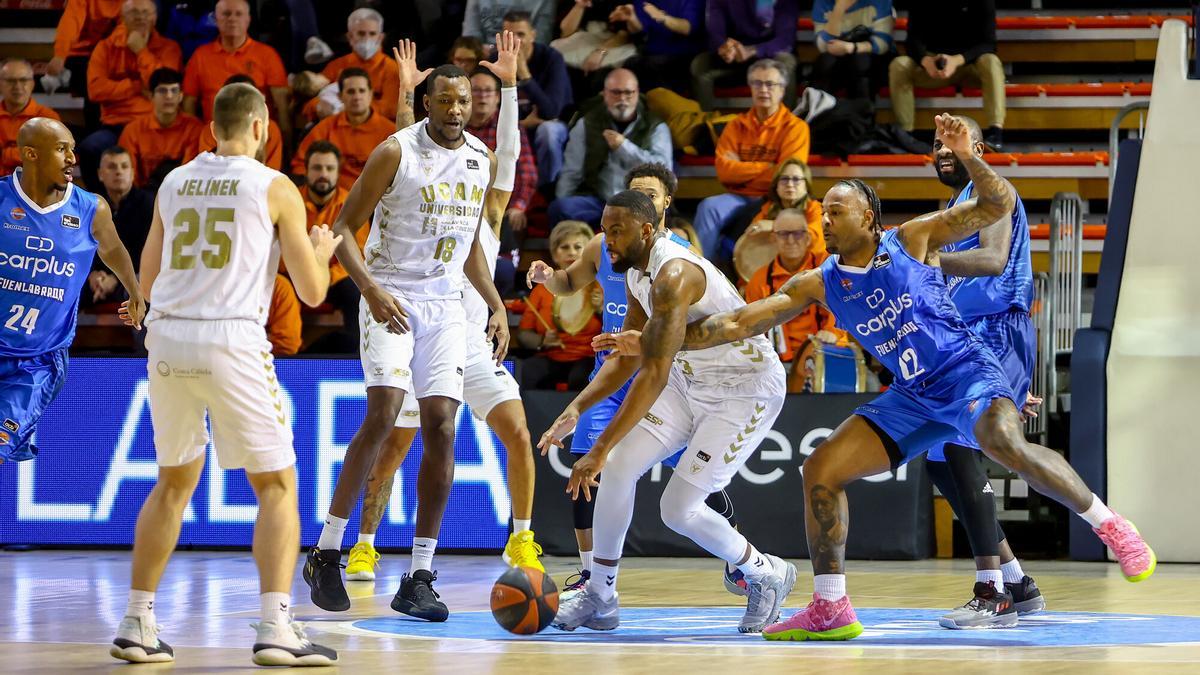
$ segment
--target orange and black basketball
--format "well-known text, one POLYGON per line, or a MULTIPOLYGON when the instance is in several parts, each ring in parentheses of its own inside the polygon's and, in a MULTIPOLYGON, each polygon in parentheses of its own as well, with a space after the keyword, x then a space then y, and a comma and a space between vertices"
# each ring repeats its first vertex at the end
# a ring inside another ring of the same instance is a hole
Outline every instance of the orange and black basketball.
POLYGON ((555 617, 558 607, 558 590, 553 580, 543 572, 529 567, 515 567, 508 570, 498 578, 491 591, 491 607, 493 615, 498 624, 509 632, 520 635, 532 635, 546 628, 555 617))

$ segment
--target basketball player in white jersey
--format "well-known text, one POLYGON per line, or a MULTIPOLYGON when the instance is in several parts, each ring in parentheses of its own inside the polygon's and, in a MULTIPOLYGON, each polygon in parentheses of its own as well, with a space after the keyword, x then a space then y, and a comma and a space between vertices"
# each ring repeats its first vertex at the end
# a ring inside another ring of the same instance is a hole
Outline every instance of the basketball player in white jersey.
POLYGON ((344 245, 337 250, 338 258, 361 291, 361 356, 367 393, 367 414, 349 446, 318 544, 310 552, 303 572, 315 605, 330 611, 346 611, 351 605, 340 573, 341 546, 348 517, 408 395, 418 399, 424 448, 417 486, 418 504, 410 574, 405 574, 391 606, 398 611, 430 621, 445 621, 449 612, 433 590, 432 560, 454 473, 454 437, 457 408, 462 398, 468 334, 463 301, 463 287, 468 280, 491 310, 485 338, 490 345, 495 340, 492 359, 499 364, 508 350, 507 312, 495 288, 478 234, 497 166, 493 152, 464 129, 472 104, 469 78, 461 69, 449 65, 436 68, 428 77, 424 100, 428 118, 392 135, 373 150, 333 227, 343 237, 374 213, 364 258, 356 246, 344 245))
MULTIPOLYGON (((517 383, 510 373, 492 360, 493 347, 486 341, 487 305, 474 289, 466 286, 463 299, 469 333, 468 351, 464 375, 464 400, 477 418, 483 421, 496 433, 506 450, 507 476, 514 529, 504 549, 503 559, 512 566, 531 567, 544 571, 531 527, 535 468, 527 422, 517 383)), ((479 238, 492 277, 500 247, 499 231, 515 181, 516 163, 520 148, 516 84, 516 59, 521 43, 511 32, 497 36, 498 53, 495 63, 480 62, 498 87, 498 110, 474 104, 472 117, 498 115, 495 152, 497 164, 495 183, 485 200, 485 224, 479 228, 479 238)), ((374 538, 391 494, 395 474, 405 458, 420 426, 420 412, 415 398, 406 397, 395 425, 370 472, 364 491, 358 541, 351 549, 345 574, 348 580, 372 581, 381 556, 374 548, 374 538)), ((397 126, 400 130, 414 123, 411 93, 432 70, 420 71, 416 64, 416 44, 404 39, 394 51, 400 74, 397 126)), ((484 76, 481 71, 474 72, 471 80, 484 76)))
POLYGON ((797 577, 794 565, 760 552, 705 502, 710 494, 722 490, 768 434, 783 405, 786 390, 785 373, 766 338, 759 336, 719 349, 680 352, 687 322, 717 307, 735 308, 745 305, 737 291, 711 263, 655 232, 656 210, 649 196, 629 189, 608 199, 601 222, 613 271, 626 273, 628 302, 625 330, 642 326, 642 356, 608 358, 593 379, 544 434, 538 447, 558 444, 574 428, 582 412, 611 395, 632 376, 634 381, 612 420, 587 453, 574 464, 567 492, 590 499, 596 476, 604 471, 595 506, 593 573, 584 589, 561 604, 553 624, 561 629, 613 630, 619 623, 616 581, 625 535, 631 521, 637 480, 645 471, 686 447, 662 496, 660 506, 663 522, 716 556, 741 569, 749 586, 749 601, 738 631, 759 632, 776 618, 797 577))
POLYGON ((155 590, 178 539, 182 517, 202 473, 209 438, 204 417, 211 423, 214 449, 222 469, 243 469, 260 503, 252 548, 260 578, 262 618, 253 648, 253 662, 262 665, 303 666, 336 664, 335 650, 311 643, 290 615, 290 591, 300 539, 292 431, 282 404, 265 326, 281 252, 301 301, 313 307, 321 304, 328 289, 328 262, 340 240, 324 225, 307 232, 305 210, 300 193, 287 177, 257 162, 267 139, 267 107, 263 95, 252 85, 234 84, 223 87, 216 96, 211 126, 218 148, 171 172, 161 186, 141 263, 142 287, 153 306, 147 322, 149 396, 159 476, 140 513, 136 530, 129 601, 110 654, 133 663, 174 661, 173 649, 158 639, 153 609, 155 590))

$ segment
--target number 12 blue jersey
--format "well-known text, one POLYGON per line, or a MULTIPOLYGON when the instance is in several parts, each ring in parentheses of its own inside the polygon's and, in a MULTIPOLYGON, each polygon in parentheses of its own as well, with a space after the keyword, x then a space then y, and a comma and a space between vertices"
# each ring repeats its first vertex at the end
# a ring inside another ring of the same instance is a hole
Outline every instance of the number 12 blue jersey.
POLYGON ((42 209, 21 190, 18 173, 0 179, 0 356, 27 357, 48 353, 68 346, 74 338, 79 295, 89 273, 97 245, 92 233, 92 222, 100 197, 69 184, 61 201, 42 209))
POLYGON ((841 265, 839 255, 830 256, 821 267, 825 288, 826 304, 839 324, 854 334, 855 338, 896 376, 895 386, 910 388, 948 373, 960 362, 985 349, 981 340, 968 329, 951 300, 941 270, 916 261, 903 246, 897 229, 883 233, 875 256, 865 269, 841 265))

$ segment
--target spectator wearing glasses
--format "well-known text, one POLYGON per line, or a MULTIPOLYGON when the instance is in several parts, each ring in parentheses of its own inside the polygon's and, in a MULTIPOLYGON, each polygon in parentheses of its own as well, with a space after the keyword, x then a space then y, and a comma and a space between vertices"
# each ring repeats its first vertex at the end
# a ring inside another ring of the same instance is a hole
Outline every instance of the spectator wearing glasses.
MULTIPOLYGON (((791 75, 796 70, 796 59, 794 55, 796 28, 799 11, 798 0, 707 0, 706 31, 708 39, 708 49, 697 56, 691 63, 693 90, 703 109, 710 111, 716 108, 714 88, 717 81, 737 76, 749 64, 768 58, 781 62, 786 70, 785 84, 791 81, 791 75)), ((791 102, 793 92, 784 91, 785 97, 791 102)))
MULTIPOLYGON (((492 72, 481 68, 471 74, 472 111, 467 123, 467 129, 493 151, 496 149, 500 94, 500 81, 492 72)), ((516 178, 504 218, 508 230, 518 232, 523 231, 527 224, 526 212, 537 187, 538 174, 529 138, 524 129, 520 130, 516 178)))
POLYGON ((452 44, 447 57, 448 62, 458 67, 467 73, 474 73, 479 67, 479 62, 485 59, 487 54, 483 44, 477 37, 459 36, 452 44))
POLYGON ((112 33, 97 44, 89 61, 87 72, 89 99, 100 105, 101 127, 90 134, 79 143, 80 165, 84 180, 90 186, 97 185, 96 172, 101 152, 117 143, 124 126, 138 117, 154 112, 149 81, 153 73, 160 68, 180 69, 181 65, 181 48, 176 42, 158 34, 155 28, 157 9, 153 0, 127 0, 122 8, 121 22, 112 33))
POLYGON ((562 171, 557 184, 557 198, 550 206, 548 215, 551 225, 564 220, 579 220, 596 227, 599 223, 606 199, 625 188, 625 175, 635 166, 651 163, 671 164, 672 144, 669 130, 665 122, 649 111, 640 96, 637 78, 630 70, 616 68, 606 77, 602 96, 583 105, 571 130, 565 153, 562 171))
POLYGON ((736 240, 745 235, 771 231, 775 219, 782 210, 794 209, 804 213, 814 235, 812 248, 815 252, 824 253, 826 249, 821 225, 822 213, 821 202, 810 195, 809 190, 812 183, 811 170, 802 160, 794 158, 783 162, 776 171, 767 194, 761 201, 750 202, 735 215, 730 226, 725 233, 729 239, 736 240))
POLYGON ((847 99, 871 99, 885 77, 886 65, 894 54, 893 32, 895 20, 892 0, 816 0, 812 13, 819 55, 814 63, 810 81, 813 87, 835 94, 844 89, 847 99))
MULTIPOLYGON (((778 213, 771 225, 772 238, 779 252, 772 261, 755 272, 746 286, 744 294, 748 303, 762 299, 775 293, 797 273, 818 268, 828 256, 827 252, 817 249, 819 227, 815 229, 804 212, 798 209, 784 209, 778 213)), ((830 344, 846 341, 845 333, 837 329, 833 315, 823 307, 814 303, 800 314, 779 327, 772 329, 771 336, 782 361, 791 362, 811 336, 830 344)))
POLYGON ((25 122, 35 117, 44 117, 60 120, 56 111, 35 101, 32 95, 34 84, 33 69, 25 59, 13 58, 0 63, 0 177, 10 174, 22 164, 17 143, 18 131, 25 122))
POLYGON ((398 66, 394 59, 382 49, 384 22, 382 15, 374 9, 364 7, 351 12, 347 20, 347 39, 352 49, 351 53, 331 61, 322 72, 323 76, 331 82, 338 81, 343 69, 356 68, 367 72, 373 85, 373 108, 388 119, 395 119, 397 113, 398 91, 398 66))
POLYGON ((727 193, 705 198, 699 205, 694 225, 703 245, 705 256, 719 260, 719 242, 722 232, 737 210, 768 193, 777 169, 784 161, 794 158, 807 162, 810 144, 808 125, 782 105, 783 93, 787 85, 787 66, 773 59, 763 59, 752 65, 747 73, 752 96, 752 108, 727 124, 716 145, 716 174, 727 193))
POLYGON ((125 127, 117 143, 128 151, 134 168, 134 184, 139 187, 152 187, 151 177, 157 173, 161 178, 170 167, 179 165, 183 157, 197 145, 205 126, 197 117, 181 112, 182 92, 182 75, 177 69, 160 68, 151 75, 149 84, 152 95, 153 111, 137 118, 125 127))

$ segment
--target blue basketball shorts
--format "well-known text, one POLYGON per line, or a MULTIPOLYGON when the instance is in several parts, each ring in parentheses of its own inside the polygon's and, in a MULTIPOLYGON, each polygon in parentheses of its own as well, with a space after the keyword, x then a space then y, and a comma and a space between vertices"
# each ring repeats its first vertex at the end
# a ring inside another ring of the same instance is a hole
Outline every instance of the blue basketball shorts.
MULTIPOLYGON (((1028 312, 1017 308, 1009 311, 979 318, 969 324, 972 331, 981 338, 997 359, 1014 395, 1018 410, 1023 406, 1026 394, 1030 390, 1036 358, 1036 331, 1028 312)), ((961 436, 950 442, 955 445, 981 450, 973 434, 961 436)), ((945 443, 929 448, 928 459, 932 461, 945 461, 944 452, 945 443)))
POLYGON ((869 403, 858 407, 853 413, 866 419, 883 438, 893 469, 917 457, 928 450, 960 437, 974 436, 974 427, 994 399, 1005 398, 1017 402, 998 362, 990 352, 981 348, 974 356, 964 359, 947 371, 914 387, 894 386, 869 403))
POLYGON ((60 392, 65 381, 68 367, 67 348, 57 350, 32 357, 0 357, 0 458, 6 461, 23 461, 33 458, 39 451, 32 441, 37 424, 46 408, 60 392))
MULTIPOLYGON (((615 415, 628 391, 628 384, 615 394, 605 399, 588 410, 582 413, 574 431, 571 447, 571 454, 584 454, 588 452, 615 415)), ((663 461, 664 465, 674 468, 686 448, 663 461)))

